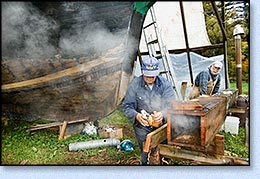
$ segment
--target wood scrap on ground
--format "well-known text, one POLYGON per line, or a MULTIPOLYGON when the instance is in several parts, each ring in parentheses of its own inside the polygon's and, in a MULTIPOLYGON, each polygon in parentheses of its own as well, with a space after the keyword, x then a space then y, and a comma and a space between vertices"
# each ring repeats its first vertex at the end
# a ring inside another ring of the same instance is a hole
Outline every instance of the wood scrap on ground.
POLYGON ((58 140, 59 138, 59 141, 63 140, 65 135, 66 129, 68 122, 66 121, 64 121, 60 131, 60 134, 58 140))
MULTIPOLYGON (((63 124, 63 122, 55 122, 51 123, 45 124, 40 124, 32 126, 31 127, 31 128, 26 131, 29 132, 30 132, 43 129, 54 127, 62 126, 63 124)), ((82 119, 73 121, 68 121, 67 124, 71 124, 83 122, 88 120, 88 118, 84 118, 86 119, 82 119)))

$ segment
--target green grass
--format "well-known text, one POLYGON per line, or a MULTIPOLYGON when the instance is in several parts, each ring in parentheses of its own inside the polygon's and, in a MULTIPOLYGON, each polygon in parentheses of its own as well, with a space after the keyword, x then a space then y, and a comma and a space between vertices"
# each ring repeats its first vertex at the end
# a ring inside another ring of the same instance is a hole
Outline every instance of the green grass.
MULTIPOLYGON (((242 94, 248 95, 249 87, 249 83, 243 81, 242 84, 242 94)), ((236 82, 231 82, 230 84, 230 88, 233 89, 237 89, 236 82)))
POLYGON ((239 131, 237 135, 233 134, 232 134, 229 132, 223 132, 225 131, 218 132, 223 135, 224 135, 224 142, 225 140, 224 146, 224 150, 229 152, 232 156, 244 158, 249 158, 249 150, 247 146, 245 144, 245 128, 239 128, 239 131))
MULTIPOLYGON (((9 120, 7 127, 2 123, 1 133, 2 135, 1 142, 2 146, 1 151, 1 161, 2 165, 19 165, 23 161, 28 160, 27 165, 62 165, 66 164, 71 165, 98 165, 99 160, 95 161, 87 160, 87 158, 98 156, 100 151, 104 151, 111 159, 112 164, 118 162, 121 164, 127 164, 127 160, 132 157, 139 158, 139 149, 136 145, 135 150, 130 152, 118 151, 115 146, 107 147, 101 147, 73 152, 68 152, 68 145, 71 143, 102 139, 97 136, 91 135, 93 136, 78 134, 72 135, 72 136, 61 141, 58 140, 59 132, 56 128, 35 131, 30 133, 26 131, 34 123, 17 119, 15 120, 9 120)), ((124 128, 129 129, 124 135, 123 139, 119 140, 129 139, 135 142, 134 135, 129 136, 126 134, 133 134, 132 124, 127 120, 119 110, 118 110, 100 121, 100 125, 111 125, 124 128)))
POLYGON ((102 126, 107 125, 111 125, 122 126, 131 125, 127 118, 122 114, 121 107, 119 107, 119 109, 114 111, 114 112, 109 115, 101 120, 99 121, 99 125, 102 126))
POLYGON ((30 133, 26 132, 26 130, 30 125, 30 123, 23 121, 10 121, 8 126, 2 126, 2 164, 18 164, 24 160, 29 160, 33 164, 45 164, 50 163, 54 160, 59 160, 64 153, 61 149, 65 147, 63 143, 59 143, 57 139, 57 135, 55 133, 44 130, 30 133))
MULTIPOLYGON (((130 139, 136 144, 134 151, 126 152, 119 151, 114 147, 99 147, 99 148, 83 150, 74 152, 69 152, 68 147, 70 143, 93 140, 100 139, 98 136, 91 136, 79 134, 76 134, 68 138, 61 141, 58 141, 59 134, 57 130, 41 130, 29 133, 25 131, 33 124, 25 121, 10 120, 8 126, 2 125, 1 131, 2 135, 2 157, 1 159, 2 165, 19 165, 23 160, 28 160, 27 165, 98 165, 107 160, 111 161, 110 165, 139 165, 138 159, 140 159, 140 154, 134 134, 132 125, 124 116, 120 108, 99 122, 100 126, 109 124, 115 126, 124 127, 124 138, 121 140, 130 139), (105 157, 104 161, 98 160, 97 155, 101 159, 105 157), (134 163, 129 163, 130 159, 133 159, 134 163), (96 163, 93 161, 96 157, 97 159, 96 163)), ((219 132, 224 135, 225 144, 224 145, 225 151, 229 152, 232 156, 246 158, 250 157, 248 147, 245 146, 245 132, 244 128, 239 128, 239 135, 234 135, 229 133, 219 132)), ((183 161, 172 161, 171 165, 190 165, 183 161)))

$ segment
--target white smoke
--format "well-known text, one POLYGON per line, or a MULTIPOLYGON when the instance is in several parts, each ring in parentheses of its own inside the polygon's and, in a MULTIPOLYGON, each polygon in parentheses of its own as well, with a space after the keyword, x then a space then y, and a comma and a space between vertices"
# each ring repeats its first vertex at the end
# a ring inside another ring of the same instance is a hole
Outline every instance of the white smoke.
POLYGON ((75 19, 75 20, 70 28, 66 28, 62 29, 61 35, 59 43, 59 46, 65 54, 76 55, 84 55, 92 53, 100 54, 121 44, 125 42, 125 39, 124 39, 127 29, 123 29, 122 31, 116 32, 112 32, 106 27, 102 21, 96 21, 93 19, 91 19, 89 14, 93 14, 92 9, 85 4, 72 2, 63 2, 63 10, 64 12, 73 10, 73 14, 71 14, 71 18, 75 19))
POLYGON ((182 135, 199 135, 200 129, 200 120, 198 116, 179 115, 172 115, 173 119, 171 121, 172 124, 171 124, 173 132, 173 136, 174 138, 182 135))
POLYGON ((106 29, 100 26, 98 26, 96 30, 89 30, 88 27, 83 29, 77 29, 73 35, 65 35, 60 38, 60 40, 59 45, 63 52, 67 54, 71 54, 73 55, 80 54, 84 54, 95 53, 100 54, 110 49, 114 48, 124 42, 124 40, 120 35, 114 34, 110 32, 106 29))
MULTIPOLYGON (((2 52, 4 56, 31 58, 42 58, 54 56, 58 51, 68 56, 79 56, 93 54, 99 55, 106 51, 126 42, 126 38, 127 28, 118 30, 113 32, 108 28, 103 20, 91 19, 93 16, 92 8, 87 6, 84 2, 63 2, 60 11, 69 17, 64 17, 66 20, 61 24, 45 14, 30 2, 2 2, 2 52)), ((129 50, 133 49, 131 44, 128 44, 129 50)), ((128 43, 132 41, 130 38, 128 43)))
POLYGON ((49 42, 50 34, 51 33, 56 30, 57 26, 54 21, 40 14, 39 10, 34 7, 31 3, 27 2, 2 2, 2 50, 3 56, 28 57, 26 58, 34 57, 36 58, 44 56, 45 57, 53 54, 56 52, 54 46, 49 42))

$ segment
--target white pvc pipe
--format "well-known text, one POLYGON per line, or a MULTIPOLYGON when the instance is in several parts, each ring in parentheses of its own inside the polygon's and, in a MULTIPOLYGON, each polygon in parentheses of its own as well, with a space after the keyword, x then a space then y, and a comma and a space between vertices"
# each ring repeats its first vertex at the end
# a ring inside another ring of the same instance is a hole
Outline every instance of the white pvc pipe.
POLYGON ((116 146, 120 144, 120 140, 112 138, 107 139, 95 140, 84 142, 78 142, 69 144, 69 151, 74 151, 86 149, 101 147, 110 146, 116 146))

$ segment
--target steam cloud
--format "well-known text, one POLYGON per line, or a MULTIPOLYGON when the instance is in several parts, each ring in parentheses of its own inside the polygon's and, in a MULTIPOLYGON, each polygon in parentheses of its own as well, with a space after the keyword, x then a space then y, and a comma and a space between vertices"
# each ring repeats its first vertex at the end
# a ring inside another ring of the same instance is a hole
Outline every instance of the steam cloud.
POLYGON ((173 130, 174 138, 179 136, 182 135, 188 134, 188 135, 192 134, 193 135, 199 135, 200 126, 199 117, 190 116, 180 115, 175 115, 173 120, 172 121, 172 125, 174 128, 173 130))
POLYGON ((56 51, 49 41, 50 33, 56 30, 57 26, 54 21, 46 17, 41 15, 37 9, 33 7, 31 3, 21 2, 2 2, 2 50, 3 56, 20 57, 35 57, 35 58, 52 54, 54 54, 56 51))
POLYGON ((122 35, 126 33, 126 29, 115 33, 110 32, 105 26, 102 22, 97 22, 90 18, 89 14, 92 14, 92 10, 85 4, 78 3, 72 2, 67 2, 63 4, 63 8, 64 12, 68 12, 72 9, 77 10, 72 14, 72 18, 76 20, 75 21, 72 27, 67 29, 64 28, 59 43, 60 48, 62 49, 64 53, 73 55, 80 54, 84 54, 95 53, 99 54, 107 50, 115 47, 121 43, 125 40, 122 35))
POLYGON ((117 46, 121 43, 125 43, 125 35, 128 29, 122 29, 112 33, 104 24, 104 22, 91 19, 90 16, 92 9, 85 4, 80 2, 63 2, 61 7, 63 12, 70 15, 74 22, 69 22, 61 27, 59 22, 44 14, 29 2, 2 2, 2 50, 3 56, 14 57, 37 58, 43 58, 52 56, 59 52, 69 56, 92 54, 94 53, 99 54, 107 50, 117 46))
MULTIPOLYGON (((19 60, 19 58, 24 58, 28 59, 32 58, 33 61, 40 60, 44 58, 49 58, 54 56, 58 53, 62 55, 63 60, 76 56, 78 57, 86 55, 88 56, 92 54, 101 55, 109 49, 111 49, 120 45, 125 45, 126 41, 127 40, 127 53, 132 54, 137 42, 134 39, 126 39, 127 26, 123 29, 108 29, 105 23, 101 20, 90 19, 90 15, 93 14, 92 9, 82 2, 63 2, 59 9, 60 13, 64 13, 66 17, 59 17, 55 19, 47 15, 31 3, 29 2, 2 2, 2 56, 8 58, 14 58, 14 60, 19 60)), ((55 104, 51 95, 44 94, 40 97, 44 98, 42 103, 38 102, 30 104, 32 108, 36 105, 41 105, 41 108, 47 110, 52 108, 52 104, 55 104), (44 102, 48 100, 48 104, 44 102)), ((124 58, 124 64, 129 64, 135 59, 127 58, 127 54, 122 54, 123 56, 116 59, 120 64, 124 58)), ((62 92, 59 95, 60 98, 66 98, 62 92)), ((90 97, 90 95, 86 94, 86 99, 90 97)), ((71 85, 71 90, 74 90, 73 85, 71 85)), ((53 89, 57 88, 54 84, 53 89)), ((70 80, 64 79, 65 82, 70 80)))

